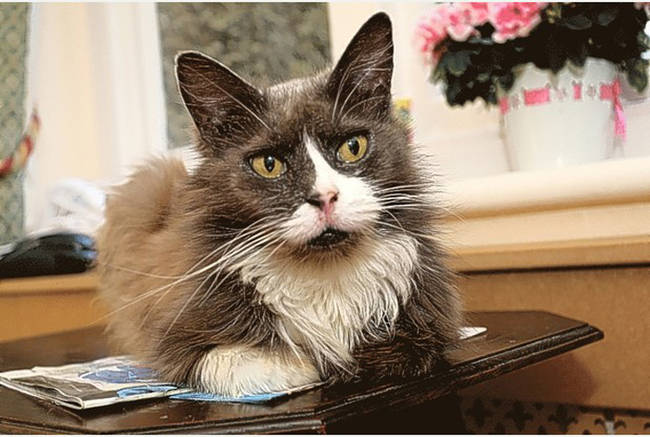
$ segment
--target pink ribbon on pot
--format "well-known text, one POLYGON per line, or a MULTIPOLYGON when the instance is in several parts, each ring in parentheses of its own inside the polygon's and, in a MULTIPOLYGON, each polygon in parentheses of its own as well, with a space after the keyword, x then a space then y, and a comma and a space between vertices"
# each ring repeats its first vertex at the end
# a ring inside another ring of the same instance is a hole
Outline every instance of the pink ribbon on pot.
MULTIPOLYGON (((600 89, 599 100, 609 100, 613 101, 615 120, 615 134, 624 140, 626 136, 626 122, 620 97, 621 89, 619 80, 618 79, 610 84, 601 84, 600 89)), ((546 87, 523 91, 523 104, 527 106, 549 103, 551 100, 550 90, 548 86, 546 87)), ((504 96, 499 101, 500 112, 504 115, 508 113, 511 109, 515 109, 515 99, 520 99, 516 96, 512 97, 504 96)), ((573 100, 581 100, 583 97, 583 84, 573 84, 573 100)), ((595 97, 595 89, 591 87, 594 91, 591 95, 595 97)))
POLYGON ((618 79, 611 84, 602 84, 600 88, 600 100, 611 100, 613 101, 615 117, 615 134, 624 140, 626 136, 626 122, 620 98, 620 82, 618 79))
POLYGON ((547 103, 550 101, 550 90, 547 86, 543 88, 528 90, 524 91, 524 101, 525 105, 535 105, 547 103))

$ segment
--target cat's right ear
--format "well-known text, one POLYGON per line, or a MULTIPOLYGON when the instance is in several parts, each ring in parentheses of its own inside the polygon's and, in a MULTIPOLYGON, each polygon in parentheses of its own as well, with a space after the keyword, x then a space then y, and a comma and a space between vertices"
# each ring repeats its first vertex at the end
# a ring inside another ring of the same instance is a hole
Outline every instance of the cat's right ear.
POLYGON ((184 103, 199 132, 204 143, 212 148, 222 149, 228 143, 232 143, 232 136, 248 134, 261 126, 269 128, 262 117, 266 106, 264 97, 259 90, 247 82, 223 64, 199 52, 190 51, 179 53, 176 57, 176 76, 180 93, 184 103))
POLYGON ((386 13, 379 12, 365 22, 350 42, 331 74, 327 86, 329 96, 334 101, 333 117, 343 115, 352 108, 361 113, 383 115, 390 113, 391 101, 391 83, 393 68, 393 54, 392 27, 390 19, 386 13))

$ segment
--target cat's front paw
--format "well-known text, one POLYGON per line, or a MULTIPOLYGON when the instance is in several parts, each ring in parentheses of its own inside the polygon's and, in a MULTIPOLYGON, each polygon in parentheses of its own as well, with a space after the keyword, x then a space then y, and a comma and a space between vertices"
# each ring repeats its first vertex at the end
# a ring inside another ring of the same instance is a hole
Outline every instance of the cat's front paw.
POLYGON ((446 361, 440 352, 434 349, 427 349, 406 344, 399 343, 377 346, 359 351, 356 355, 358 366, 357 374, 360 379, 377 380, 392 378, 411 378, 424 376, 432 373, 436 370, 447 366, 446 361))
POLYGON ((198 364, 196 370, 196 382, 200 389, 208 392, 230 397, 278 392, 321 381, 316 369, 307 358, 299 359, 294 355, 244 346, 220 346, 213 349, 204 356, 198 364))

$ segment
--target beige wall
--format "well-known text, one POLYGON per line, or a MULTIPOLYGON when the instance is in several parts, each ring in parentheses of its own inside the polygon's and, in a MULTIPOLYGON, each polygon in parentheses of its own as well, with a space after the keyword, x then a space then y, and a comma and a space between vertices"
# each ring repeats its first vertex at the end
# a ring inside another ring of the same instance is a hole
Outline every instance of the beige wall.
POLYGON ((28 113, 33 105, 38 108, 42 122, 41 132, 28 169, 26 181, 27 225, 29 230, 38 220, 46 194, 52 185, 63 178, 78 177, 96 181, 114 182, 122 178, 129 168, 149 154, 165 151, 165 119, 155 9, 153 4, 48 4, 33 4, 28 67, 28 113))

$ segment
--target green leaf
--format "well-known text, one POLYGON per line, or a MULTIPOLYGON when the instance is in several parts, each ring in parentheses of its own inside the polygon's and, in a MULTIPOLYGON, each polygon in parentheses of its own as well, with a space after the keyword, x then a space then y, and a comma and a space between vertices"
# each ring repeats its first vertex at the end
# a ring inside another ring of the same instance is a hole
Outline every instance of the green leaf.
POLYGON ((496 43, 490 38, 486 38, 479 36, 471 36, 467 41, 468 43, 473 44, 477 44, 481 45, 490 46, 494 45, 496 43))
POLYGON ((461 91, 460 83, 453 81, 449 83, 448 82, 445 92, 447 100, 450 105, 460 104, 457 99, 461 91))
POLYGON ((544 11, 546 19, 549 23, 554 23, 559 20, 562 16, 562 5, 558 3, 551 3, 544 11))
POLYGON ((487 82, 490 78, 490 73, 486 72, 481 72, 476 76, 476 80, 480 82, 487 82))
POLYGON ((586 45, 581 44, 573 48, 567 53, 568 60, 573 63, 575 66, 582 67, 584 66, 586 59, 588 55, 588 50, 586 45))
POLYGON ((578 67, 584 67, 585 62, 586 60, 586 56, 582 56, 579 54, 575 55, 572 55, 568 58, 570 62, 574 65, 578 67))
POLYGON ((454 52, 450 52, 446 55, 448 58, 446 64, 447 69, 453 76, 459 77, 463 74, 471 63, 470 58, 470 52, 464 50, 462 51, 454 52))
POLYGON ((510 71, 500 76, 498 76, 497 80, 500 87, 506 92, 510 90, 514 83, 514 74, 510 71))
POLYGON ((617 17, 618 13, 618 7, 611 7, 613 8, 606 9, 598 13, 597 19, 598 23, 602 26, 607 26, 617 17))
POLYGON ((488 92, 487 96, 484 97, 484 99, 487 104, 496 105, 498 101, 497 98, 496 91, 495 91, 492 86, 488 92))
POLYGON ((430 80, 435 83, 442 81, 446 81, 446 74, 445 70, 442 66, 441 68, 441 63, 439 62, 434 69, 431 75, 431 76, 430 80))
POLYGON ((590 28, 592 24, 592 21, 584 15, 575 15, 564 19, 564 23, 567 28, 574 30, 582 30, 590 28))
POLYGON ((627 78, 630 85, 634 88, 640 93, 644 91, 648 84, 648 61, 641 59, 632 59, 625 63, 627 70, 627 78))
POLYGON ((650 39, 647 34, 646 34, 644 29, 642 29, 638 32, 637 37, 637 42, 639 46, 640 51, 644 51, 650 49, 650 39))

